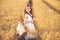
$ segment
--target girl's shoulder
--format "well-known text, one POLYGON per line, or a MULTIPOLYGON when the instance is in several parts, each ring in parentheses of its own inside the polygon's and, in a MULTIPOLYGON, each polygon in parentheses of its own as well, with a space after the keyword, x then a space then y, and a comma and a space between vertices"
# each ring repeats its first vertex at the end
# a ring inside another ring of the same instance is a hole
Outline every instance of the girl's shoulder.
POLYGON ((29 17, 28 16, 28 14, 25 14, 25 18, 29 17))

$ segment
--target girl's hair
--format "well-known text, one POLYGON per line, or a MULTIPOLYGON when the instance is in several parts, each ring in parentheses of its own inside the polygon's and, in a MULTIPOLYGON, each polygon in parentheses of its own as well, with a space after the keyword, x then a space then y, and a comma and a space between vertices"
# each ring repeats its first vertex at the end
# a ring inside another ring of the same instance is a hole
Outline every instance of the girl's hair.
MULTIPOLYGON (((32 16, 31 17, 33 18, 32 10, 33 9, 29 6, 26 7, 30 7, 31 11, 30 9, 30 13, 32 16)), ((24 13, 24 14, 28 13, 27 14, 29 13, 25 11, 27 10, 25 8, 24 13)))
MULTIPOLYGON (((33 12, 32 7, 32 0, 29 0, 29 1, 26 7, 30 7, 31 11, 30 9, 30 14, 32 15, 32 19, 33 17, 32 10, 33 12)), ((24 14, 28 13, 27 12, 26 9, 25 7, 24 14)))
MULTIPOLYGON (((30 7, 31 11, 30 9, 30 14, 32 14, 32 8, 29 6, 26 7, 30 7)), ((25 7, 24 13, 28 13, 27 12, 25 7)))
MULTIPOLYGON (((32 0, 29 0, 29 1, 26 7, 30 7, 31 11, 30 9, 30 14, 32 14, 32 0)), ((25 8, 24 12, 27 13, 25 8)))

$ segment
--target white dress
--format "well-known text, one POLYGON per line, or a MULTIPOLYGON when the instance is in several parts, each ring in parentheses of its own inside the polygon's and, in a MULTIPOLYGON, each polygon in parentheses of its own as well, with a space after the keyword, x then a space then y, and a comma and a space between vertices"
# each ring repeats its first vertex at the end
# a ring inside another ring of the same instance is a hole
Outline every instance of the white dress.
MULTIPOLYGON (((32 21, 33 20, 31 16, 33 16, 31 14, 29 15, 30 14, 25 14, 27 17, 26 21, 29 23, 26 23, 26 28, 31 30, 35 30, 35 27, 33 23, 32 23, 28 21, 32 21)), ((25 37, 25 39, 31 39, 36 37, 36 35, 35 34, 31 35, 32 34, 27 34, 25 37)))
POLYGON ((32 19, 32 15, 30 14, 31 15, 27 14, 26 13, 27 19, 25 20, 29 23, 26 23, 27 30, 28 29, 35 30, 35 27, 33 23, 29 22, 30 21, 34 20, 32 19))

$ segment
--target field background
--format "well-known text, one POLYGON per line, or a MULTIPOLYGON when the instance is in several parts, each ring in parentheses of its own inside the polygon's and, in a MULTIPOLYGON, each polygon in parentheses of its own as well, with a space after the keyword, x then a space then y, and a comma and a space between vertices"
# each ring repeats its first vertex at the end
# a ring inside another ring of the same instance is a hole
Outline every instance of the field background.
MULTIPOLYGON (((33 4, 32 9, 33 9, 33 13, 35 20, 35 25, 37 29, 38 33, 39 35, 40 33, 41 40, 60 40, 60 0, 32 0, 33 4)), ((16 35, 18 34, 16 30, 17 25, 20 20, 21 22, 21 16, 23 19, 24 14, 23 16, 25 6, 27 5, 28 1, 29 0, 0 0, 0 40, 16 40, 18 36, 16 35)))

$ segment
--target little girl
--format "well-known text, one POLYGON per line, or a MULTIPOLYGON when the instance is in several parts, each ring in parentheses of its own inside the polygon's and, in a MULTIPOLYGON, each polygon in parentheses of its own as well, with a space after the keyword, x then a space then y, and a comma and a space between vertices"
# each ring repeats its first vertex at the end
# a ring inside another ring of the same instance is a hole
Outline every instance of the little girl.
POLYGON ((25 12, 24 25, 25 29, 26 27, 27 35, 25 37, 26 40, 29 40, 37 38, 36 37, 36 30, 34 24, 34 22, 32 14, 32 10, 29 4, 27 7, 26 5, 25 12))

